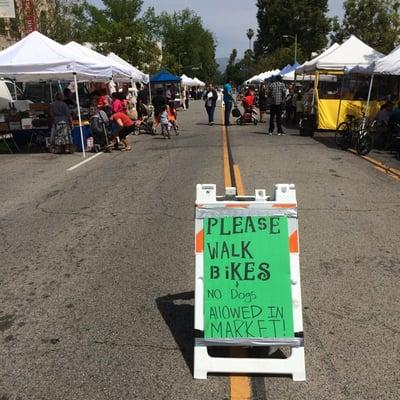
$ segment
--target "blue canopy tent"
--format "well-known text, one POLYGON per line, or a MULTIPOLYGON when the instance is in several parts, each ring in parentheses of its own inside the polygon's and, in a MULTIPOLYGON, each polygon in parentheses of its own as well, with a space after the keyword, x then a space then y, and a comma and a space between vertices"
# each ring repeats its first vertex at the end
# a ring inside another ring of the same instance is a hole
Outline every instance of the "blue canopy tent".
POLYGON ((286 65, 280 72, 280 73, 278 74, 283 75, 290 73, 299 67, 300 66, 296 61, 296 63, 292 65, 290 64, 286 65))
POLYGON ((282 69, 280 70, 279 75, 283 75, 291 71, 292 69, 292 65, 289 64, 287 65, 282 69))
POLYGON ((283 69, 280 73, 281 76, 284 81, 294 81, 296 80, 295 71, 299 66, 299 64, 298 63, 294 63, 296 64, 286 66, 284 69, 285 71, 286 72, 282 73, 283 69))
POLYGON ((154 84, 161 83, 177 83, 181 81, 181 78, 165 70, 161 70, 161 71, 154 75, 150 77, 150 83, 154 84))

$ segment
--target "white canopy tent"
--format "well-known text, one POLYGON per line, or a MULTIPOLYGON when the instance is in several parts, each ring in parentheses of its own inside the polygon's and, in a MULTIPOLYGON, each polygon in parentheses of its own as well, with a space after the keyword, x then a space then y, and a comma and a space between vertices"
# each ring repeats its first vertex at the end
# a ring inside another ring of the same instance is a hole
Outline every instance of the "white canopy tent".
POLYGON ((184 86, 196 86, 196 82, 191 78, 184 74, 181 77, 181 85, 184 86))
POLYGON ((108 78, 112 76, 112 68, 108 65, 103 65, 87 57, 79 55, 67 49, 62 45, 47 37, 40 33, 35 31, 30 34, 15 44, 0 52, 0 75, 20 81, 45 80, 54 80, 71 79, 73 74, 79 80, 83 80, 87 79, 91 80, 108 78))
POLYGON ((114 80, 119 81, 130 81, 131 77, 131 70, 120 64, 114 60, 107 57, 95 51, 76 42, 72 41, 67 44, 63 46, 75 54, 90 58, 95 61, 103 65, 107 65, 111 68, 112 72, 112 76, 114 80))
POLYGON ((353 35, 343 43, 343 44, 332 49, 334 45, 319 56, 307 63, 307 66, 300 66, 296 71, 296 73, 320 71, 322 70, 335 71, 343 71, 356 65, 367 66, 382 57, 383 55, 369 46, 353 35))
MULTIPOLYGON (((398 46, 390 53, 386 56, 382 57, 366 66, 364 65, 357 65, 346 72, 351 73, 371 75, 366 107, 366 116, 368 116, 369 108, 370 103, 373 84, 375 75, 387 75, 400 76, 400 46, 398 46)), ((365 120, 363 123, 365 124, 365 120)))
POLYGON ((383 57, 376 61, 372 65, 372 70, 374 74, 389 75, 400 75, 400 46, 398 46, 388 55, 383 57))
MULTIPOLYGON (((40 33, 35 31, 28 35, 20 41, 0 52, 0 77, 6 77, 11 78, 17 81, 54 80, 67 80, 73 78, 75 87, 78 88, 77 80, 91 80, 108 79, 112 77, 112 68, 108 65, 103 65, 89 58, 77 54, 67 49, 62 45, 45 36, 40 33)), ((83 155, 85 158, 85 149, 83 137, 81 114, 79 100, 78 90, 75 90, 81 139, 82 143, 83 155)))
POLYGON ((301 74, 306 72, 312 70, 311 66, 316 64, 320 59, 326 56, 339 47, 339 43, 334 43, 334 44, 317 56, 311 60, 304 63, 299 67, 296 69, 295 73, 297 74, 301 74))
POLYGON ((194 79, 193 77, 194 86, 196 86, 203 87, 207 85, 203 82, 204 81, 199 80, 196 76, 194 79))
POLYGON ((149 83, 149 75, 142 72, 138 69, 130 64, 126 61, 114 53, 112 51, 111 53, 107 55, 107 58, 111 60, 116 62, 122 66, 123 66, 129 70, 132 81, 137 82, 141 82, 146 84, 149 83))
POLYGON ((255 84, 264 82, 267 79, 271 78, 271 77, 279 74, 280 70, 278 69, 275 70, 267 71, 254 76, 251 78, 245 81, 245 84, 255 84))
POLYGON ((257 82, 258 84, 259 80, 258 82, 258 78, 260 74, 256 75, 255 75, 244 82, 246 84, 250 84, 252 82, 257 82))
MULTIPOLYGON (((294 70, 290 72, 282 75, 282 80, 285 81, 295 81, 296 75, 295 71, 294 70)), ((337 80, 337 76, 333 75, 321 75, 319 78, 320 81, 329 82, 336 82, 337 80)), ((297 82, 310 81, 314 81, 315 79, 315 75, 300 75, 302 76, 297 76, 297 82)))

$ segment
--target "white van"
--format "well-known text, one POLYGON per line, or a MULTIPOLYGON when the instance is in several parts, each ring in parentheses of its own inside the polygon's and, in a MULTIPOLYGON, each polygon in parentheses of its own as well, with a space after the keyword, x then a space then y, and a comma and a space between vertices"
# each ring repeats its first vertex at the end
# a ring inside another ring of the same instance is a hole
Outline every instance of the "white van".
POLYGON ((29 104, 33 102, 25 99, 24 93, 20 89, 20 88, 11 81, 6 79, 0 79, 0 110, 9 109, 10 107, 10 102, 15 107, 17 111, 29 111, 29 104))

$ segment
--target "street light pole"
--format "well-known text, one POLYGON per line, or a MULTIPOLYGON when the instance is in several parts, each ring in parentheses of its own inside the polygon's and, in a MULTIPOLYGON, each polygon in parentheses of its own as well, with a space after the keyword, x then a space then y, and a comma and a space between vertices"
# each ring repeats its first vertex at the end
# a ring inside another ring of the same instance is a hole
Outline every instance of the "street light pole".
POLYGON ((182 70, 181 59, 181 55, 186 55, 187 53, 188 52, 184 52, 180 53, 179 51, 178 56, 179 71, 179 75, 181 74, 182 70))
POLYGON ((294 62, 296 65, 297 61, 297 55, 298 39, 297 32, 294 36, 292 35, 284 35, 281 37, 286 38, 293 38, 294 40, 294 62))

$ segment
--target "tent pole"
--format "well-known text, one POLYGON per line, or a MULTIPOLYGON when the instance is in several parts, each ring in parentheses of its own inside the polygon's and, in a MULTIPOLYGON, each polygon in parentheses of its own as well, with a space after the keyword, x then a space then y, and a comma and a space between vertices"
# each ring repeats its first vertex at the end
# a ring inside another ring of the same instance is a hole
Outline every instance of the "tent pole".
POLYGON ((84 140, 83 135, 82 123, 81 116, 80 104, 79 100, 78 85, 77 80, 76 73, 73 73, 74 78, 75 92, 77 107, 78 113, 78 117, 80 132, 82 148, 83 157, 85 158, 86 157, 84 140))
POLYGON ((314 84, 314 89, 312 95, 313 93, 312 99, 311 114, 315 114, 315 106, 316 100, 318 103, 318 98, 319 98, 318 94, 319 76, 319 72, 316 72, 314 84))
POLYGON ((13 82, 14 90, 15 100, 18 100, 17 88, 16 84, 16 80, 14 78, 13 82))
POLYGON ((151 85, 150 80, 148 84, 149 96, 149 105, 153 104, 152 103, 151 87, 151 85))
POLYGON ((370 83, 368 95, 366 106, 366 108, 363 120, 362 126, 362 130, 365 130, 366 120, 369 115, 369 107, 371 96, 374 79, 374 73, 372 73, 370 83))
POLYGON ((346 75, 343 75, 342 83, 341 86, 340 95, 340 99, 338 109, 337 115, 336 128, 338 127, 339 123, 340 113, 341 109, 342 101, 343 96, 344 82, 346 75))
POLYGON ((53 96, 52 85, 52 81, 49 81, 50 97, 52 103, 53 101, 53 96))

